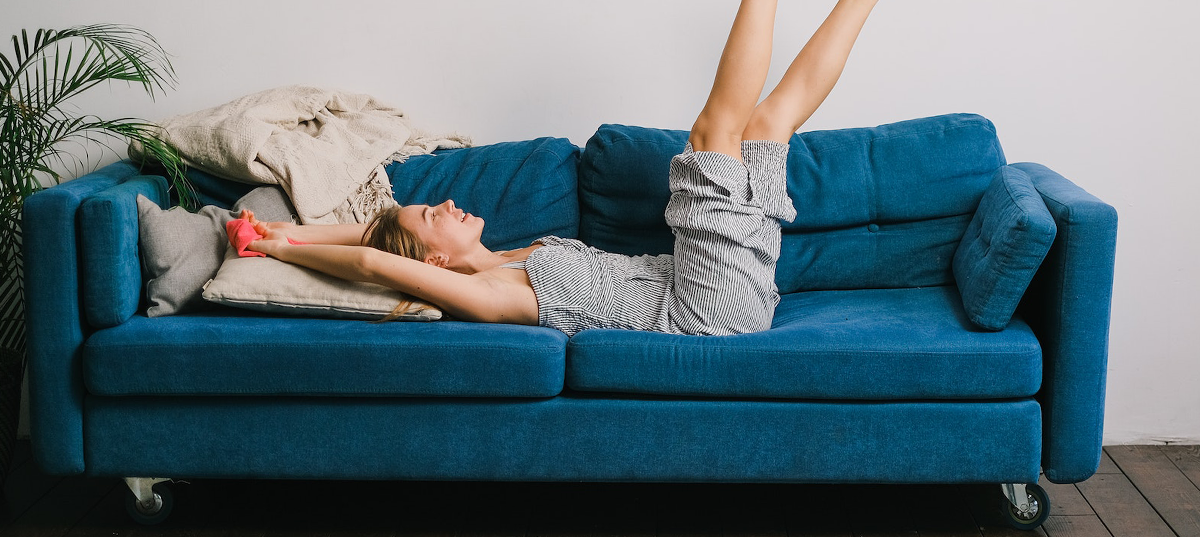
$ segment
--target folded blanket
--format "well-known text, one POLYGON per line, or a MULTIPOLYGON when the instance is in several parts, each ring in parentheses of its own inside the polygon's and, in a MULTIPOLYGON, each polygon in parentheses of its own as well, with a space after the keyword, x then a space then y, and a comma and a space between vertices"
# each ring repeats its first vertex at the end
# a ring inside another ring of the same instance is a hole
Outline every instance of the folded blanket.
MULTIPOLYGON (((165 139, 179 149, 188 165, 225 178, 249 183, 280 185, 290 197, 302 224, 365 222, 379 210, 395 205, 383 165, 440 148, 468 147, 471 139, 457 135, 432 136, 415 130, 400 110, 380 103, 370 96, 304 86, 288 86, 252 94, 220 106, 166 119, 160 123, 165 139)), ((131 157, 142 154, 136 145, 130 147, 131 157)))

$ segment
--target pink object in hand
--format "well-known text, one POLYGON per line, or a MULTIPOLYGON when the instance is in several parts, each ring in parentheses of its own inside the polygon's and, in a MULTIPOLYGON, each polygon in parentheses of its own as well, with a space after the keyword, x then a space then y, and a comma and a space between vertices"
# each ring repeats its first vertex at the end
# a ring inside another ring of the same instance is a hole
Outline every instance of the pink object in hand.
MULTIPOLYGON (((247 249, 250 243, 263 238, 254 228, 252 224, 246 219, 239 218, 226 222, 226 229, 230 244, 234 247, 239 256, 244 257, 268 257, 264 253, 248 250, 247 249)), ((289 243, 295 245, 300 245, 309 244, 288 238, 289 243)))
POLYGON ((226 223, 226 229, 230 243, 235 249, 239 256, 244 257, 256 256, 257 257, 266 257, 266 255, 260 252, 247 250, 248 245, 252 242, 264 238, 256 232, 251 223, 247 220, 238 218, 231 220, 226 223))

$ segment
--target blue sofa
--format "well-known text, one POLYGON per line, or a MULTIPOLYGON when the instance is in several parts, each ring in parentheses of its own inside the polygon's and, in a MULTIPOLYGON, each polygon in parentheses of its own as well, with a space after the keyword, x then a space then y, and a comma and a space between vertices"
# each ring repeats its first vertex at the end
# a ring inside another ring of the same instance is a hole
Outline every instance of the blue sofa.
MULTIPOLYGON (((129 478, 132 504, 148 517, 161 515, 161 478, 303 478, 307 479, 818 483, 1000 483, 1026 523, 1049 509, 1036 481, 1078 482, 1094 474, 1100 459, 1116 218, 1115 210, 1043 165, 1007 164, 992 123, 978 115, 954 114, 879 126, 798 134, 791 141, 789 189, 800 216, 785 227, 777 280, 782 296, 771 331, 726 337, 685 336, 614 330, 586 330, 571 338, 547 328, 443 321, 387 323, 275 316, 225 309, 158 318, 145 317, 135 194, 167 202, 164 180, 123 161, 31 196, 24 210, 33 446, 38 463, 49 474, 129 478), (1011 322, 1001 331, 979 330, 968 321, 950 265, 956 249, 993 174, 1006 165, 1028 173, 1057 225, 1057 235, 1011 322)), ((602 249, 634 255, 671 252, 672 236, 663 219, 668 161, 686 141, 685 132, 604 124, 581 150, 566 140, 549 138, 438 152, 389 168, 399 202, 438 202, 448 198, 490 222, 482 240, 492 248, 517 248, 546 233, 576 238, 602 249)), ((193 173, 205 202, 227 206, 251 187, 193 173)))

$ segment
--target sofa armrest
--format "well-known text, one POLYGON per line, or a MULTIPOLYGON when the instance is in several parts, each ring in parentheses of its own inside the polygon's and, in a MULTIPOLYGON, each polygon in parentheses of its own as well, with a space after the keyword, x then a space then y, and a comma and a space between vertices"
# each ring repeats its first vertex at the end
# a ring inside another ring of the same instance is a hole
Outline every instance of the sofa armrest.
POLYGON ((1101 454, 1111 301, 1114 271, 1117 216, 1115 209, 1053 171, 1039 164, 1022 163, 1012 165, 1026 172, 1043 198, 1058 227, 1057 237, 1022 301, 1020 311, 1041 342, 1044 362, 1042 387, 1037 397, 1043 408, 1043 472, 1050 481, 1058 483, 1079 482, 1093 475, 1098 467, 1101 454))
POLYGON ((160 206, 169 206, 170 200, 166 178, 160 176, 139 175, 129 177, 119 184, 94 194, 82 203, 78 211, 81 292, 85 323, 96 329, 110 328, 121 324, 137 312, 141 303, 143 286, 139 247, 140 234, 137 198, 141 194, 160 206))
POLYGON ((85 389, 82 380, 81 351, 86 329, 81 308, 77 215, 81 203, 90 196, 139 173, 138 168, 127 160, 106 167, 82 177, 36 193, 25 201, 23 212, 24 289, 27 330, 32 447, 37 461, 45 472, 56 475, 80 474, 85 470, 82 420, 85 389))

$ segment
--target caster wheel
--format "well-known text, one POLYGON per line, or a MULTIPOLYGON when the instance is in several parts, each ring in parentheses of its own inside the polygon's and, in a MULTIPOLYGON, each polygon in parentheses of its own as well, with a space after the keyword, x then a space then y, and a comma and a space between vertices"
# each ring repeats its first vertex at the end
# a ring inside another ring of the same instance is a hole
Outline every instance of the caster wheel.
POLYGON ((144 525, 155 525, 164 521, 172 512, 174 500, 171 488, 165 483, 160 483, 153 486, 154 496, 152 501, 144 503, 139 501, 132 491, 127 491, 126 500, 126 508, 128 513, 133 520, 144 525))
POLYGON ((1002 503, 1001 508, 1007 523, 1014 528, 1021 530, 1032 530, 1042 525, 1048 517, 1050 512, 1050 501, 1044 489, 1035 484, 1030 484, 1025 486, 1029 504, 1028 512, 1022 512, 1005 497, 1001 498, 1002 503))

